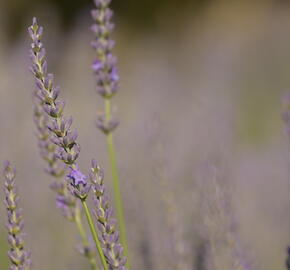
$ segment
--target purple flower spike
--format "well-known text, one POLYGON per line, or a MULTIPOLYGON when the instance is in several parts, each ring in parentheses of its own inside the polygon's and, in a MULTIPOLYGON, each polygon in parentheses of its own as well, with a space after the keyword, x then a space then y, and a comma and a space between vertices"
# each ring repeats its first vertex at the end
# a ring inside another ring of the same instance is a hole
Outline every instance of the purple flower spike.
POLYGON ((55 191, 57 195, 56 202, 58 207, 66 218, 71 221, 75 221, 75 216, 77 209, 77 205, 76 198, 69 192, 65 180, 61 178, 65 175, 66 164, 72 165, 78 157, 80 151, 79 146, 76 142, 77 136, 77 132, 71 132, 72 118, 65 118, 63 115, 64 102, 58 100, 60 88, 54 85, 54 75, 47 73, 47 68, 46 53, 41 41, 43 32, 43 28, 38 26, 37 20, 34 17, 33 24, 28 29, 32 41, 30 54, 32 62, 32 72, 35 78, 36 88, 34 92, 34 121, 37 128, 36 135, 38 139, 38 144, 42 158, 47 162, 46 172, 57 179, 51 184, 51 188, 55 191))
MULTIPOLYGON (((51 189, 56 192, 56 202, 57 206, 62 212, 66 219, 76 223, 77 219, 80 214, 80 204, 78 198, 84 198, 87 193, 90 186, 88 185, 75 188, 74 192, 71 192, 71 186, 68 186, 66 181, 63 177, 68 166, 73 166, 80 153, 80 147, 77 141, 77 132, 72 130, 72 118, 66 118, 63 114, 65 103, 59 99, 60 89, 54 82, 54 76, 47 71, 46 53, 42 41, 43 28, 39 26, 36 19, 34 17, 33 24, 27 29, 32 40, 30 53, 32 64, 31 70, 34 76, 36 88, 34 94, 34 102, 35 106, 34 115, 41 156, 46 161, 48 166, 45 171, 57 179, 50 185, 51 189)), ((91 251, 84 254, 89 260, 92 265, 96 264, 91 251)), ((86 244, 86 239, 83 239, 83 247, 86 251, 91 248, 86 244)))
POLYGON ((15 186, 15 170, 7 160, 4 164, 4 168, 5 188, 4 187, 5 195, 5 203, 7 212, 8 220, 7 226, 8 232, 8 241, 11 247, 8 253, 9 258, 11 262, 10 269, 17 269, 30 270, 30 266, 31 262, 30 257, 30 252, 26 251, 24 246, 23 233, 23 228, 24 226, 22 212, 18 205, 19 198, 15 186))
POLYGON ((95 74, 96 81, 97 85, 97 92, 105 98, 110 99, 116 92, 118 88, 119 76, 117 66, 117 59, 112 54, 112 50, 114 46, 114 42, 110 37, 112 32, 114 28, 114 25, 111 21, 113 14, 112 10, 108 7, 111 1, 105 0, 95 0, 96 9, 92 10, 91 14, 95 22, 91 28, 95 35, 95 40, 91 44, 96 52, 96 60, 92 63, 92 68, 95 74))
POLYGON ((94 199, 95 209, 94 213, 97 220, 97 225, 99 232, 99 237, 101 241, 104 253, 110 270, 117 269, 122 270, 126 270, 125 263, 126 265, 126 258, 123 254, 123 248, 119 241, 119 233, 116 227, 116 221, 113 217, 113 211, 110 205, 109 198, 107 194, 106 189, 103 182, 104 180, 104 174, 102 170, 94 159, 92 162, 92 171, 90 175, 90 178, 94 195, 94 199))
POLYGON ((31 70, 35 78, 36 90, 35 95, 39 100, 38 104, 47 119, 48 134, 52 143, 58 148, 57 152, 55 156, 69 166, 74 164, 80 152, 80 148, 76 141, 77 137, 77 133, 71 131, 72 119, 70 118, 65 118, 63 114, 65 104, 66 103, 58 99, 60 90, 59 87, 54 85, 54 79, 52 74, 47 73, 46 53, 43 45, 41 41, 43 31, 42 27, 39 27, 36 19, 33 19, 33 23, 28 30, 32 41, 30 55, 31 53, 32 66, 31 70))

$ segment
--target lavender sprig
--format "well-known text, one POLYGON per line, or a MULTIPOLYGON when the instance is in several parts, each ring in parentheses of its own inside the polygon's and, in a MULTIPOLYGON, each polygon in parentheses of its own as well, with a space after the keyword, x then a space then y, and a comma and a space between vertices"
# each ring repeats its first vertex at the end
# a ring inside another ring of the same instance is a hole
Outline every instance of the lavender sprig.
POLYGON ((40 101, 43 109, 49 117, 48 128, 53 135, 51 137, 51 141, 58 146, 56 156, 61 160, 68 165, 74 166, 80 151, 80 147, 76 141, 77 137, 77 132, 71 130, 72 122, 72 118, 65 118, 63 115, 63 111, 65 104, 63 101, 59 101, 58 98, 60 92, 60 88, 58 86, 54 86, 54 82, 53 75, 47 72, 46 52, 41 41, 43 30, 43 28, 38 26, 36 19, 34 17, 32 26, 28 30, 32 40, 31 49, 31 57, 33 64, 31 70, 35 77, 36 86, 37 90, 36 94, 40 101))
MULTIPOLYGON (((28 30, 32 40, 31 49, 31 57, 33 65, 31 70, 35 77, 36 87, 35 95, 39 100, 38 109, 38 114, 44 113, 43 120, 46 120, 46 130, 42 125, 38 130, 41 136, 45 136, 46 140, 41 142, 42 152, 44 153, 45 157, 51 164, 55 165, 58 159, 62 161, 69 166, 72 170, 77 168, 76 159, 78 158, 80 151, 80 147, 76 140, 78 135, 76 131, 72 131, 71 127, 73 122, 72 118, 66 118, 63 116, 64 102, 57 100, 61 89, 57 86, 54 86, 53 78, 52 74, 47 73, 47 68, 46 53, 41 41, 43 30, 43 28, 38 26, 36 19, 34 17, 33 24, 28 30), (45 151, 47 147, 53 151, 52 155, 53 159, 51 160, 47 155, 47 151, 45 151)), ((54 170, 49 173, 55 174, 54 170)), ((41 124, 38 120, 37 125, 41 124)))
MULTIPOLYGON (((54 85, 53 75, 48 73, 47 72, 46 52, 41 41, 43 30, 43 28, 38 26, 36 18, 34 18, 32 26, 29 27, 29 33, 32 40, 31 49, 32 68, 31 69, 34 75, 37 89, 36 94, 40 101, 43 110, 46 114, 49 120, 48 119, 47 127, 51 134, 50 139, 53 144, 57 146, 55 156, 69 166, 71 170, 79 171, 76 162, 80 152, 80 147, 76 140, 78 135, 76 131, 72 131, 71 127, 73 122, 72 118, 66 118, 63 116, 64 102, 59 100, 58 97, 60 92, 60 88, 54 85)), ((91 225, 90 218, 90 214, 85 200, 89 191, 88 185, 85 184, 81 185, 75 182, 72 177, 68 177, 70 180, 71 193, 81 201, 87 217, 89 225, 91 225)), ((107 270, 107 265, 97 237, 94 238, 104 269, 107 270)), ((96 235, 94 226, 89 226, 93 235, 96 235)))
POLYGON ((5 197, 5 203, 7 212, 8 220, 7 228, 8 230, 8 241, 11 247, 8 253, 11 263, 10 270, 29 270, 31 265, 30 254, 29 252, 25 250, 23 235, 23 228, 24 226, 22 212, 18 205, 19 199, 15 186, 15 169, 11 166, 9 162, 5 162, 4 167, 5 187, 4 185, 5 197))
POLYGON ((116 221, 113 217, 113 210, 109 202, 109 198, 104 185, 104 176, 103 172, 94 159, 92 162, 92 171, 90 174, 90 179, 92 183, 92 187, 94 194, 94 203, 96 208, 94 213, 97 220, 97 225, 101 237, 100 238, 102 245, 110 270, 117 269, 121 270, 125 270, 126 258, 123 254, 123 248, 119 241, 119 234, 116 228, 116 221))
MULTIPOLYGON (((112 54, 112 50, 115 44, 115 43, 111 38, 111 34, 114 28, 114 24, 112 22, 113 11, 109 7, 111 0, 94 0, 96 8, 90 12, 95 23, 91 27, 96 39, 91 42, 92 47, 95 49, 96 57, 92 65, 92 69, 95 75, 96 81, 96 90, 106 101, 109 106, 110 104, 110 100, 116 93, 118 89, 119 76, 117 66, 117 58, 112 54)), ((118 120, 111 116, 111 109, 108 105, 105 115, 100 115, 97 120, 97 127, 106 134, 108 134, 115 130, 119 123, 118 120)))
POLYGON ((92 10, 91 14, 95 22, 91 28, 95 35, 95 40, 91 44, 94 49, 95 49, 97 56, 95 60, 92 65, 92 68, 95 73, 97 82, 97 92, 105 98, 110 98, 116 93, 118 89, 118 85, 119 77, 117 68, 116 64, 117 62, 116 57, 112 55, 112 50, 115 44, 115 43, 110 36, 114 28, 114 24, 111 21, 113 14, 112 10, 109 7, 111 0, 94 0, 96 9, 92 10))
POLYGON ((111 34, 114 28, 114 24, 112 22, 113 11, 109 7, 111 0, 94 0, 96 9, 92 10, 91 14, 94 21, 94 23, 91 28, 95 37, 91 44, 96 53, 96 58, 92 65, 92 69, 95 75, 96 81, 96 90, 105 99, 105 113, 97 118, 97 126, 106 136, 108 151, 112 174, 114 197, 115 201, 117 218, 119 222, 120 232, 120 238, 121 242, 124 247, 124 252, 127 258, 127 267, 130 268, 129 264, 127 239, 125 221, 123 206, 123 203, 120 190, 119 175, 117 166, 116 153, 114 145, 112 132, 115 130, 118 125, 119 121, 112 116, 111 100, 118 90, 119 76, 117 66, 117 58, 111 53, 115 43, 111 38, 111 34))

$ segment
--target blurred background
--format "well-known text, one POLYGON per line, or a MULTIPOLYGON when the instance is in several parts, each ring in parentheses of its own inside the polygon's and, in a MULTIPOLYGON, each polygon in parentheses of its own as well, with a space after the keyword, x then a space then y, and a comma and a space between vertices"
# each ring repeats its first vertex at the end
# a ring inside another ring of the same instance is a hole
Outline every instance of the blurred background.
MULTIPOLYGON (((290 87, 290 2, 285 0, 121 0, 113 0, 116 28, 114 34, 117 44, 114 52, 118 57, 121 76, 120 91, 113 100, 115 113, 122 123, 115 133, 115 137, 127 222, 132 264, 132 269, 224 270, 243 269, 274 270, 285 269, 286 249, 290 242, 290 207, 289 144, 281 119, 281 97, 290 87)), ((104 136, 95 128, 96 113, 103 110, 103 100, 94 92, 94 80, 90 67, 95 55, 89 45, 93 37, 89 29, 92 22, 89 12, 93 5, 91 0, 74 1, 64 0, 0 0, 0 161, 10 159, 18 170, 17 182, 25 215, 26 245, 32 248, 33 269, 88 269, 87 261, 77 254, 76 247, 79 242, 74 225, 66 221, 55 207, 54 194, 48 187, 51 180, 43 171, 44 163, 39 157, 32 118, 33 112, 31 97, 34 87, 32 76, 29 71, 29 41, 27 30, 33 16, 37 16, 41 25, 45 27, 44 40, 48 55, 49 70, 54 73, 67 104, 66 113, 74 116, 74 126, 79 130, 79 141, 82 147, 80 162, 82 169, 88 173, 90 158, 96 158, 105 169, 107 185, 111 184, 104 136)), ((0 208, 0 269, 8 269, 6 235, 6 215, 3 204, 0 208)))

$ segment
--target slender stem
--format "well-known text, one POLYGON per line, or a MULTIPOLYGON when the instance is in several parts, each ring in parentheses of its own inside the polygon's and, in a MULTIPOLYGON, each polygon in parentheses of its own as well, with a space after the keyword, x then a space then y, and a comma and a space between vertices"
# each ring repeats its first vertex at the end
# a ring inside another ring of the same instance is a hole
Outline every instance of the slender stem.
MULTIPOLYGON (((108 152, 110 163, 112 173, 113 187, 114 196, 116 209, 117 218, 119 222, 120 235, 120 239, 122 246, 123 244, 124 252, 125 257, 126 255, 127 261, 127 268, 130 268, 128 247, 126 230, 124 212, 123 207, 123 203, 120 188, 120 184, 118 171, 116 157, 116 153, 113 140, 113 136, 111 132, 109 132, 106 136, 108 152)), ((105 105, 106 121, 109 121, 111 118, 111 100, 109 99, 105 99, 105 105)))
MULTIPOLYGON (((89 247, 89 244, 86 231, 85 230, 82 223, 81 213, 79 207, 77 207, 76 210, 75 220, 78 230, 83 242, 84 247, 89 247)), ((88 259, 91 265, 91 269, 94 270, 99 270, 97 265, 96 262, 95 258, 93 257, 91 252, 87 252, 89 253, 85 255, 88 259)))
POLYGON ((90 229, 94 240, 100 257, 102 264, 105 270, 108 270, 108 266, 102 249, 101 244, 96 231, 95 227, 93 223, 92 217, 86 202, 85 200, 82 200, 82 204, 85 212, 90 229))

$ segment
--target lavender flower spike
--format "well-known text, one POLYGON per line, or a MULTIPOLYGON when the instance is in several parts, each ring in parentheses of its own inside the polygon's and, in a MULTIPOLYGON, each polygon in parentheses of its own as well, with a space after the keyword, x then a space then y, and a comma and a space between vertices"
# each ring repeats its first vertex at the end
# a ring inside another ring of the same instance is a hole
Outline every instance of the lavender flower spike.
MULTIPOLYGON (((58 147, 56 155, 57 158, 67 164, 72 169, 77 169, 76 161, 80 152, 80 147, 76 140, 78 135, 76 131, 72 131, 71 127, 73 122, 72 118, 66 118, 63 116, 64 102, 60 101, 58 98, 60 91, 59 87, 54 87, 53 75, 47 73, 46 53, 41 41, 43 30, 43 28, 38 26, 36 19, 34 17, 33 24, 28 29, 32 41, 31 48, 31 59, 33 64, 31 70, 34 75, 37 91, 37 96, 40 100, 43 109, 49 119, 48 126, 51 136, 51 142, 58 147)), ((80 185, 75 185, 74 181, 71 177, 72 194, 80 199, 85 210, 87 219, 97 248, 103 265, 104 269, 107 270, 106 261, 94 228, 91 223, 91 216, 88 208, 85 199, 89 190, 87 186, 80 189, 80 185), (86 194, 83 193, 85 190, 86 194)))
POLYGON ((31 262, 30 259, 30 253, 26 251, 24 247, 23 232, 24 223, 23 222, 23 218, 21 210, 18 205, 19 198, 15 186, 15 169, 11 167, 10 162, 4 162, 4 169, 5 185, 4 189, 5 193, 5 203, 7 211, 8 219, 7 230, 8 228, 8 241, 10 245, 10 249, 8 253, 11 263, 10 270, 29 270, 31 262))
POLYGON ((33 64, 31 70, 35 77, 36 89, 37 89, 36 94, 39 99, 43 109, 49 118, 48 127, 52 135, 51 140, 58 148, 56 156, 65 163, 71 166, 75 166, 75 162, 78 157, 80 151, 80 147, 76 141, 77 137, 77 132, 71 130, 72 118, 66 118, 63 116, 64 102, 58 100, 60 89, 54 85, 53 75, 47 73, 46 53, 41 41, 43 30, 43 28, 38 26, 36 19, 34 17, 32 26, 28 30, 32 40, 31 49, 31 57, 33 64))
MULTIPOLYGON (((39 102, 40 109, 46 114, 47 124, 48 137, 49 137, 52 143, 57 149, 54 150, 53 156, 62 161, 73 169, 77 169, 76 160, 79 157, 80 147, 76 141, 77 137, 77 132, 71 130, 72 122, 72 118, 66 118, 63 116, 64 102, 58 100, 58 98, 60 91, 59 87, 55 87, 53 81, 53 75, 47 73, 46 53, 41 40, 43 31, 42 27, 39 27, 35 18, 34 17, 32 26, 28 28, 29 33, 32 40, 31 49, 31 57, 33 64, 31 70, 35 77, 36 86, 36 90, 35 94, 40 101, 39 102)), ((65 194, 61 194, 60 206, 66 206, 67 202, 65 194)), ((54 184, 54 189, 59 193, 60 193, 62 186, 54 184)), ((74 190, 73 194, 77 196, 79 184, 74 190)), ((46 148, 49 147, 42 142, 41 146, 46 148)), ((55 159, 47 160, 56 163, 55 159)), ((38 132, 44 133, 43 129, 38 132)), ((46 151, 45 153, 46 158, 48 158, 46 151)), ((89 191, 88 187, 85 191, 89 191)), ((85 193, 81 195, 84 197, 85 193)))
POLYGON ((108 195, 106 191, 105 187, 103 183, 104 177, 103 171, 101 169, 97 164, 94 159, 92 162, 92 171, 90 177, 92 184, 92 188, 94 193, 95 215, 96 218, 103 250, 110 270, 116 269, 121 270, 126 270, 125 263, 126 265, 126 259, 123 253, 123 248, 119 241, 119 234, 116 229, 116 221, 113 217, 113 211, 109 201, 108 195))
MULTIPOLYGON (((64 172, 59 163, 61 161, 73 168, 77 168, 76 161, 80 151, 80 147, 76 141, 77 137, 76 131, 71 131, 72 119, 63 117, 64 102, 57 100, 61 89, 57 86, 54 86, 53 75, 47 72, 46 52, 41 41, 42 38, 43 28, 38 26, 36 18, 33 18, 33 24, 28 29, 32 41, 30 53, 31 53, 32 66, 31 70, 34 75, 36 87, 35 96, 35 121, 38 131, 39 146, 41 151, 42 156, 48 163, 48 173, 57 178, 62 176, 64 172)), ((56 181, 50 186, 57 194, 57 206, 62 210, 65 217, 70 220, 76 223, 78 229, 83 241, 83 245, 84 255, 89 259, 93 269, 97 269, 95 260, 87 239, 86 232, 83 227, 81 219, 81 215, 79 203, 76 199, 75 193, 70 193, 67 187, 67 183, 63 181, 56 181)))
MULTIPOLYGON (((97 92, 107 100, 110 100, 116 93, 118 89, 119 76, 117 66, 117 61, 116 57, 112 54, 112 50, 114 46, 115 42, 111 39, 111 35, 114 25, 111 20, 113 15, 113 11, 109 7, 111 0, 94 0, 96 9, 92 10, 91 14, 93 18, 95 23, 92 25, 91 29, 95 35, 95 40, 90 43, 95 50, 96 54, 96 58, 92 65, 92 69, 95 75, 96 81, 96 88, 97 92)), ((119 122, 115 119, 110 116, 106 115, 105 118, 102 114, 97 120, 97 127, 106 134, 110 133, 118 126, 119 122)))
POLYGON ((94 23, 91 28, 95 37, 91 44, 96 53, 96 58, 92 65, 96 80, 96 84, 97 92, 104 98, 105 108, 104 113, 97 118, 97 126, 106 136, 109 157, 111 168, 114 194, 114 198, 116 209, 116 213, 119 225, 120 233, 120 240, 124 248, 124 253, 127 258, 126 268, 130 268, 129 253, 123 204, 120 188, 119 176, 116 158, 116 153, 113 140, 113 132, 120 122, 112 116, 112 107, 111 100, 118 90, 119 77, 116 57, 113 55, 112 50, 115 44, 111 37, 114 26, 112 22, 113 12, 109 6, 112 0, 94 0, 96 9, 92 10, 91 14, 94 21, 94 23))
MULTIPOLYGON (((59 87, 54 87, 53 82, 53 75, 47 73, 46 53, 41 41, 43 28, 38 26, 36 18, 34 18, 32 27, 27 28, 32 39, 31 50, 30 52, 33 65, 31 70, 35 77, 36 85, 36 89, 34 93, 34 119, 37 129, 38 144, 42 158, 46 161, 48 165, 46 169, 47 173, 56 178, 61 178, 65 173, 65 168, 61 163, 61 161, 69 164, 78 157, 79 147, 75 141, 76 137, 69 129, 72 123, 72 119, 64 119, 62 112, 64 103, 57 100, 60 91, 59 87), (64 155, 62 147, 68 150, 64 155)), ((67 189, 65 181, 55 181, 51 184, 51 188, 57 193, 57 205, 62 211, 64 216, 71 221, 75 221, 75 217, 77 209, 76 199, 71 195, 67 189)))
POLYGON ((91 14, 95 22, 91 28, 95 35, 95 40, 91 44, 94 49, 95 49, 97 56, 95 60, 92 65, 92 68, 96 76, 97 84, 97 92, 101 95, 106 98, 110 98, 117 92, 118 88, 119 75, 118 74, 116 57, 112 55, 112 50, 114 46, 114 41, 110 37, 112 31, 114 27, 114 25, 111 21, 113 14, 112 10, 109 7, 111 0, 95 0, 96 9, 92 10, 91 14))

